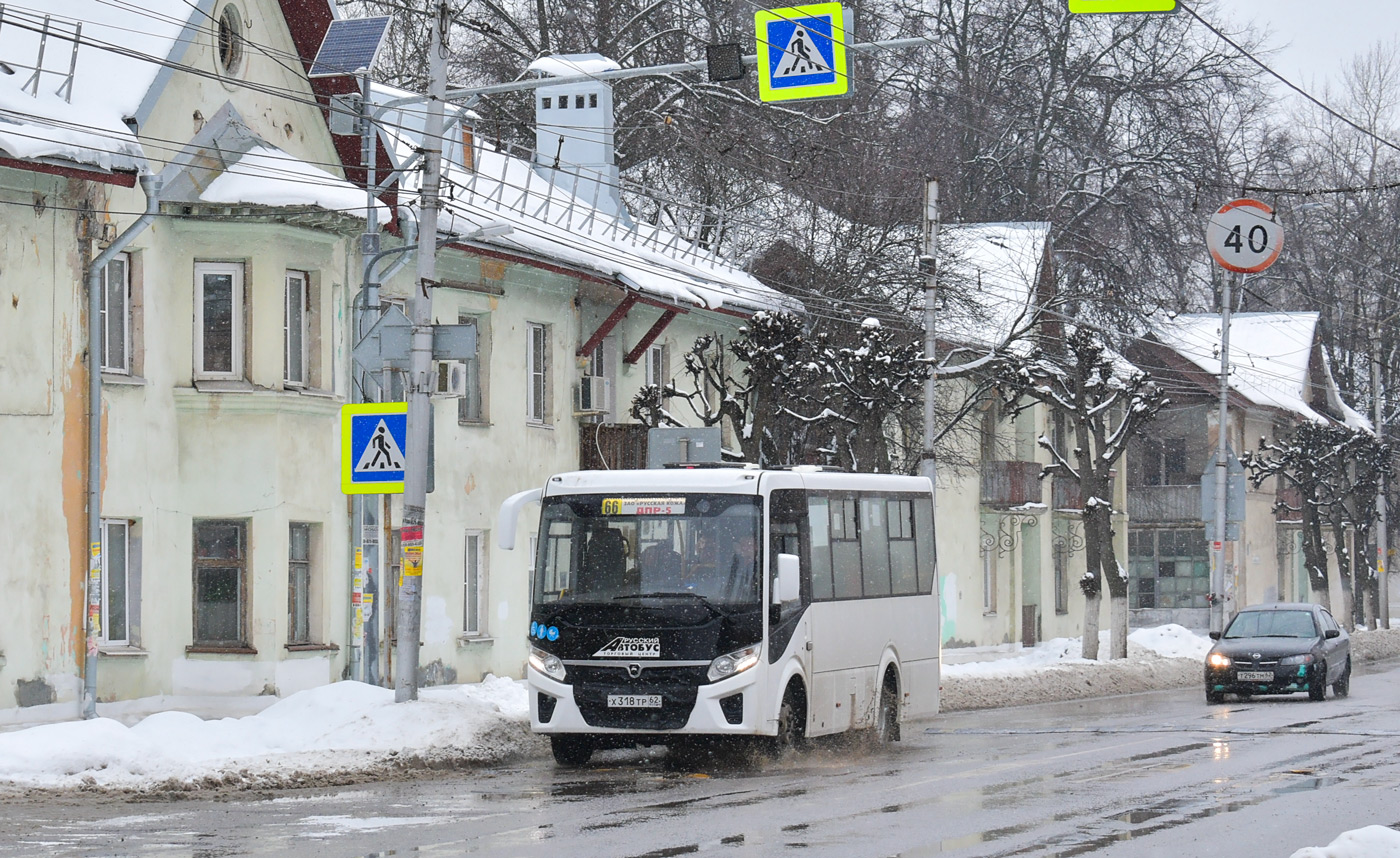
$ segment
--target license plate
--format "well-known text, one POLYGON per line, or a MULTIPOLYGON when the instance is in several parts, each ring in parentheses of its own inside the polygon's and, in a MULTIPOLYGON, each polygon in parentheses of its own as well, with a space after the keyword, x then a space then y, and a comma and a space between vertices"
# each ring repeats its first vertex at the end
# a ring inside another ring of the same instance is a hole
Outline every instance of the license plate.
POLYGON ((662 696, 658 694, 643 695, 624 694, 608 694, 607 703, 609 708, 662 708, 662 696))
POLYGON ((1244 682, 1272 682, 1274 678, 1273 671, 1237 671, 1237 680, 1244 682))

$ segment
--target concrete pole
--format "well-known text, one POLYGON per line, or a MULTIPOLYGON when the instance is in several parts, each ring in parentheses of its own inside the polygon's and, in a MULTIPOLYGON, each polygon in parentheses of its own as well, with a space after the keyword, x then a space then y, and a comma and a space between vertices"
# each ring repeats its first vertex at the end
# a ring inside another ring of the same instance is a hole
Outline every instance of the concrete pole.
POLYGON ((103 574, 101 508, 101 405, 103 352, 101 310, 103 282, 102 275, 108 264, 151 224, 158 213, 162 182, 158 176, 142 175, 139 180, 147 202, 146 211, 91 263, 87 272, 88 308, 88 376, 87 525, 89 542, 88 573, 85 589, 86 602, 84 680, 81 714, 84 719, 96 718, 97 676, 101 630, 101 613, 103 574))
POLYGON ((1214 562, 1211 581, 1210 631, 1223 632, 1224 622, 1228 473, 1228 404, 1229 382, 1229 338, 1232 295, 1231 288, 1236 274, 1228 274, 1223 285, 1221 310, 1222 332, 1219 411, 1216 465, 1216 494, 1214 562))
POLYGON ((427 481, 429 423, 432 413, 429 399, 433 334, 432 299, 437 243, 437 208, 441 165, 446 85, 445 36, 450 13, 446 3, 439 3, 432 30, 429 52, 429 106, 423 137, 425 164, 421 195, 417 285, 413 296, 407 303, 407 314, 412 325, 407 416, 407 443, 401 543, 403 553, 397 603, 395 701, 416 700, 420 642, 424 531, 427 481))
POLYGON ((925 382, 923 420, 923 444, 920 473, 930 480, 930 490, 936 500, 936 457, 934 447, 936 435, 935 420, 936 370, 934 364, 936 354, 937 236, 939 224, 939 181, 934 178, 927 178, 925 191, 923 255, 920 260, 920 269, 925 274, 924 343, 924 358, 930 365, 930 373, 925 382))
MULTIPOLYGON (((1389 628, 1388 543, 1388 513, 1385 481, 1383 477, 1378 482, 1376 504, 1377 550, 1376 567, 1378 579, 1377 620, 1379 628, 1389 628)), ((1381 341, 1379 328, 1375 333, 1371 366, 1373 407, 1375 430, 1379 439, 1384 441, 1385 436, 1383 422, 1380 357, 1378 351, 1381 341)))

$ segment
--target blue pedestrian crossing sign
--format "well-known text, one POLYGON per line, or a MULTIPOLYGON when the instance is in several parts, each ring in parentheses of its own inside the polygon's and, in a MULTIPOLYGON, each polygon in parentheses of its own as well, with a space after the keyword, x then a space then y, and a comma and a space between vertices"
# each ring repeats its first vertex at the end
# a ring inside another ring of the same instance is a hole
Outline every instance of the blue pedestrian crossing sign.
POLYGON ((349 404, 342 406, 342 491, 347 494, 400 494, 404 491, 405 457, 407 430, 407 403, 382 403, 349 404))
POLYGON ((845 11, 839 1, 756 12, 755 18, 760 98, 763 102, 840 96, 849 93, 849 77, 847 72, 845 11))

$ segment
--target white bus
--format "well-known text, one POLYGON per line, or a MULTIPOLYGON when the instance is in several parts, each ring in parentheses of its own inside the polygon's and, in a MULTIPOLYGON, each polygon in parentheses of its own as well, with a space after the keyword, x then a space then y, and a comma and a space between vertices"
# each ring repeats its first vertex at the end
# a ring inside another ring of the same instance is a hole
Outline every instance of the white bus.
POLYGON ((822 735, 867 728, 881 741, 896 741, 901 721, 938 712, 940 643, 932 494, 923 477, 838 473, 809 468, 764 471, 753 466, 572 472, 552 476, 544 487, 515 495, 502 505, 498 543, 510 550, 520 509, 534 500, 543 504, 531 589, 530 644, 527 672, 532 729, 550 736, 554 756, 560 764, 582 765, 596 749, 673 742, 699 736, 767 736, 780 748, 822 735))

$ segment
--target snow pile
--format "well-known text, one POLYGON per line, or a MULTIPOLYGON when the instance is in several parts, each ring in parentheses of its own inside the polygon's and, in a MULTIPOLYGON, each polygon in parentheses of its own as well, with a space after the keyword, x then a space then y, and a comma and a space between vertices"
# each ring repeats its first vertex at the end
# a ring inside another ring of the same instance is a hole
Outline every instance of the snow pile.
MULTIPOLYGON (((995 661, 943 666, 941 709, 947 711, 1058 701, 1188 686, 1202 682, 1203 660, 1211 645, 1211 640, 1174 623, 1162 626, 1135 630, 1128 637, 1128 659, 1096 661, 1083 659, 1080 639, 1057 638, 1022 651, 1016 656, 995 661)), ((1109 643, 1109 632, 1100 632, 1100 656, 1106 659, 1109 643)))
POLYGON ((464 765, 499 760, 531 749, 536 742, 529 734, 527 695, 522 681, 489 677, 480 684, 423 689, 417 702, 395 705, 393 690, 347 681, 296 693, 253 716, 206 721, 185 711, 155 713, 129 728, 110 718, 44 725, 0 735, 0 786, 67 788, 83 786, 135 789, 288 784, 305 783, 308 771, 323 779, 351 772, 383 775, 387 769, 464 765))
POLYGON ((1307 847, 1294 852, 1290 858, 1400 858, 1400 832, 1380 825, 1372 825, 1364 828, 1344 832, 1326 847, 1307 847))

